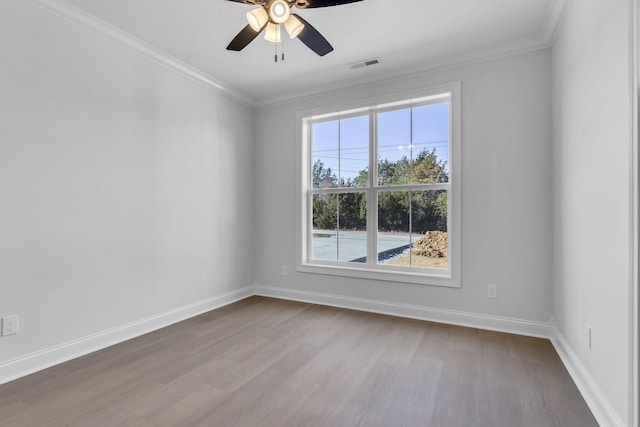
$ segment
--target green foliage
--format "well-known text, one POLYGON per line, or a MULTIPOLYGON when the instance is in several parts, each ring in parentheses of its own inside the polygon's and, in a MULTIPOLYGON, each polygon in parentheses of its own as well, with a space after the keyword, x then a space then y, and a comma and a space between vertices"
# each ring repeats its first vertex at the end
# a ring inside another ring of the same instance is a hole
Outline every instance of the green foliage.
POLYGON ((369 185, 369 173, 368 168, 360 171, 358 175, 353 182, 354 186, 359 187, 368 187, 369 185))
MULTIPOLYGON (((446 231, 447 223, 447 209, 448 203, 446 191, 404 191, 382 191, 378 193, 378 228, 383 231, 407 232, 411 229, 415 233, 423 233, 429 230, 437 230, 446 231)), ((366 193, 360 192, 340 194, 320 194, 313 197, 313 224, 316 229, 336 230, 338 226, 338 215, 340 229, 357 230, 366 230, 366 193)), ((405 157, 396 161, 378 160, 378 186, 423 183, 437 183, 448 182, 448 174, 445 162, 437 157, 435 149, 421 151, 413 161, 405 157)), ((322 161, 318 160, 313 165, 313 188, 338 188, 338 179, 331 169, 326 167, 322 161)), ((369 182, 369 169, 362 169, 356 178, 340 182, 340 187, 367 187, 369 182)))
POLYGON ((390 231, 407 232, 410 230, 409 215, 409 205, 410 195, 409 191, 392 191, 388 192, 378 192, 378 229, 385 231, 390 231))
POLYGON ((319 194, 314 196, 313 201, 313 227, 316 229, 335 230, 337 227, 337 194, 319 194))
POLYGON ((437 183, 448 182, 448 173, 446 169, 447 163, 437 157, 435 148, 430 151, 425 149, 417 155, 413 162, 405 156, 393 163, 387 159, 378 161, 378 185, 397 185, 417 183, 437 183))
POLYGON ((366 193, 346 193, 339 196, 339 205, 340 229, 347 230, 366 230, 366 193))
POLYGON ((381 185, 406 184, 410 183, 410 167, 409 162, 406 157, 404 157, 396 162, 392 162, 386 159, 378 161, 378 184, 381 185))
POLYGON ((312 177, 312 181, 313 188, 327 188, 336 187, 337 182, 337 178, 330 167, 325 167, 323 160, 318 160, 313 164, 312 177))

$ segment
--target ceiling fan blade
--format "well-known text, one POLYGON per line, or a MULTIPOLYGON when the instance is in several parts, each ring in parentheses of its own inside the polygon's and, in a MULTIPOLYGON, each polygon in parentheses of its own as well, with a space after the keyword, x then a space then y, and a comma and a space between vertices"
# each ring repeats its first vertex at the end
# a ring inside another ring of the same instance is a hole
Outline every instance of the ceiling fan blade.
POLYGON ((334 50, 329 42, 309 23, 297 14, 291 14, 294 15, 304 24, 304 28, 298 37, 304 44, 320 56, 324 56, 334 50))
POLYGON ((253 5, 257 4, 258 5, 262 5, 264 2, 265 1, 255 0, 227 0, 229 1, 253 5))
POLYGON ((335 6, 357 2, 361 1, 363 0, 300 0, 296 1, 296 5, 300 8, 315 8, 324 7, 335 6))
POLYGON ((255 32, 250 25, 245 26, 234 38, 229 44, 226 49, 236 51, 240 51, 246 47, 250 43, 254 40, 266 25, 266 23, 259 31, 255 32))

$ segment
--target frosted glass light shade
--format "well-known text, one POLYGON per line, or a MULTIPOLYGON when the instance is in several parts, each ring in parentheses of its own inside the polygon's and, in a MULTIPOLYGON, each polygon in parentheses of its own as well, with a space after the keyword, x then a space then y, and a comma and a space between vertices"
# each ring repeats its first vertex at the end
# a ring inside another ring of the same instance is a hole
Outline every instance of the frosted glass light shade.
POLYGON ((271 42, 277 43, 281 41, 280 33, 281 33, 280 29, 280 25, 272 22, 269 22, 267 25, 265 34, 264 39, 271 42))
POLYGON ((261 7, 251 11, 247 13, 247 19, 252 29, 257 32, 260 31, 268 20, 269 19, 267 11, 261 7))
POLYGON ((304 28, 304 24, 295 16, 291 15, 285 23, 284 26, 290 37, 292 39, 296 37, 301 33, 304 28))
POLYGON ((282 24, 288 20, 290 15, 290 8, 288 3, 284 0, 276 0, 269 6, 269 15, 272 21, 278 24, 282 24))

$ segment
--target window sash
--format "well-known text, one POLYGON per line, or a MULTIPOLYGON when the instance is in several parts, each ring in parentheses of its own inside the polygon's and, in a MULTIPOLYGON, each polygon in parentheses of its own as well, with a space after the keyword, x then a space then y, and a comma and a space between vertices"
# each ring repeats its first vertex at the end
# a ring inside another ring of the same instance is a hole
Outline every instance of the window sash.
MULTIPOLYGON (((336 265, 351 265, 351 263, 343 261, 335 262, 312 258, 313 250, 313 197, 318 194, 336 194, 365 193, 367 201, 367 261, 359 264, 372 268, 399 271, 413 271, 425 274, 450 275, 452 268, 452 260, 450 248, 448 248, 447 263, 447 269, 440 269, 420 267, 396 266, 378 263, 378 244, 379 230, 378 207, 378 194, 382 192, 407 191, 413 192, 434 191, 444 190, 450 196, 452 184, 448 183, 440 183, 436 184, 420 184, 385 186, 378 186, 374 188, 357 188, 312 189, 307 192, 307 204, 309 208, 308 221, 306 229, 307 235, 306 261, 313 264, 336 265)), ((451 231, 452 221, 451 209, 447 209, 447 232, 451 231)))

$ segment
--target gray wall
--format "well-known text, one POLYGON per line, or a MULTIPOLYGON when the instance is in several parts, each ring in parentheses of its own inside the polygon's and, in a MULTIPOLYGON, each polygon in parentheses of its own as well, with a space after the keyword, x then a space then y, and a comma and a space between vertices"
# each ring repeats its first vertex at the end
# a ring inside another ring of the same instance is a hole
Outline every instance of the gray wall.
POLYGON ((539 51, 415 76, 265 107, 256 112, 255 185, 255 270, 257 283, 261 285, 423 306, 534 321, 548 322, 551 316, 552 191, 551 83, 550 50, 539 51), (295 148, 301 138, 296 133, 296 112, 304 110, 352 103, 358 100, 413 90, 455 81, 462 82, 462 288, 457 289, 307 274, 293 272, 296 258, 295 231, 295 148), (487 300, 487 287, 489 283, 498 284, 501 297, 496 300, 487 300), (286 278, 281 275, 281 265, 288 265, 290 273, 286 278))
POLYGON ((554 311, 557 327, 611 405, 620 419, 631 425, 628 419, 631 373, 629 361, 630 333, 631 211, 631 121, 630 26, 631 2, 626 0, 583 0, 573 2, 553 50, 554 186, 554 311), (588 347, 585 325, 592 327, 592 349, 588 347))
POLYGON ((21 328, 19 335, 0 338, 0 367, 3 362, 95 334, 250 285, 253 279, 252 238, 253 135, 252 110, 114 43, 22 1, 0 1, 0 237, 0 315, 20 314, 21 328))
POLYGON ((542 322, 555 316, 558 330, 621 419, 627 420, 630 379, 629 356, 630 191, 629 0, 574 2, 554 48, 442 70, 265 107, 256 111, 103 38, 19 0, 0 1, 0 315, 20 314, 21 333, 0 340, 0 367, 14 360, 229 292, 256 282, 261 285, 542 322), (336 106, 455 81, 462 81, 463 146, 462 165, 462 288, 456 289, 295 273, 295 211, 296 113, 303 110, 336 106), (486 298, 488 283, 501 287, 497 301, 486 298), (586 348, 584 325, 593 328, 593 349, 586 348), (281 265, 289 265, 289 276, 281 276, 281 265))

